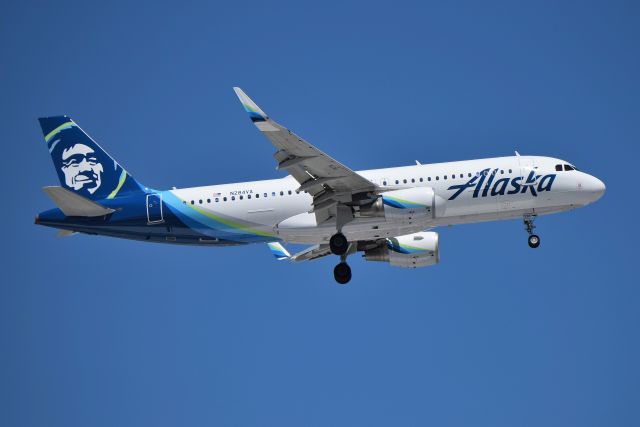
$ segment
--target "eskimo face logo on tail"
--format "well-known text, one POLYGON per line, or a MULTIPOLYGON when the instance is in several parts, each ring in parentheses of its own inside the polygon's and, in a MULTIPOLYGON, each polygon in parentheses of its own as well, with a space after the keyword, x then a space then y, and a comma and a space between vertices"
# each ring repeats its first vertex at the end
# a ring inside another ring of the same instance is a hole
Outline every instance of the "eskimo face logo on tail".
POLYGON ((523 194, 529 192, 532 196, 537 197, 538 193, 551 190, 556 174, 541 175, 537 175, 535 171, 531 171, 523 183, 522 177, 518 176, 513 178, 502 178, 495 180, 498 169, 493 169, 487 168, 478 173, 465 183, 451 186, 447 190, 456 190, 447 200, 454 200, 467 189, 473 188, 473 198, 503 195, 513 195, 519 193, 523 194))
POLYGON ((76 143, 63 150, 61 154, 61 171, 63 172, 66 186, 76 191, 86 191, 90 194, 95 193, 101 186, 104 169, 95 152, 91 147, 80 143, 76 143))

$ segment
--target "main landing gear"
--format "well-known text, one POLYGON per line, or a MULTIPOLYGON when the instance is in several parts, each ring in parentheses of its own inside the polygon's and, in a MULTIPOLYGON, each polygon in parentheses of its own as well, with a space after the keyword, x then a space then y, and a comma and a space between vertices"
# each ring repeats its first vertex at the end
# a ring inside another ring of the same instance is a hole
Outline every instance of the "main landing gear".
POLYGON ((528 245, 532 248, 537 248, 540 244, 540 239, 538 235, 532 234, 535 227, 534 222, 536 215, 530 214, 523 217, 525 228, 529 235, 528 240, 528 245))
POLYGON ((346 262, 341 259, 341 262, 335 266, 334 271, 334 277, 336 281, 340 284, 347 284, 351 279, 352 275, 350 266, 346 262))
POLYGON ((333 254, 340 256, 340 262, 334 269, 334 279, 340 284, 347 284, 351 279, 352 275, 350 266, 346 263, 347 253, 349 249, 349 243, 346 238, 342 233, 339 232, 332 236, 329 243, 330 249, 333 254))
POLYGON ((336 255, 342 256, 348 251, 349 244, 346 238, 343 234, 339 232, 331 237, 329 243, 331 252, 336 255))

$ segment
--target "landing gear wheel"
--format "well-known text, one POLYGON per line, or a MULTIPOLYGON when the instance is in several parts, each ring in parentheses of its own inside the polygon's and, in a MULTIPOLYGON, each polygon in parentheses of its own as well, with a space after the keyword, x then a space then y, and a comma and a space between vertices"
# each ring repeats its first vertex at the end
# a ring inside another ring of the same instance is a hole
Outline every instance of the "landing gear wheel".
POLYGON ((352 276, 351 269, 346 262, 339 262, 334 269, 334 277, 336 281, 340 284, 346 284, 350 281, 352 276))
POLYGON ((537 248, 540 244, 540 240, 539 236, 533 234, 528 237, 528 243, 531 248, 537 248))
POLYGON ((533 214, 527 214, 523 216, 523 218, 525 229, 529 235, 528 240, 528 245, 532 248, 537 248, 540 244, 540 237, 532 233, 535 228, 534 221, 537 215, 533 214))
POLYGON ((331 252, 335 255, 343 255, 348 251, 349 244, 345 236, 341 233, 337 233, 331 237, 329 243, 331 252))

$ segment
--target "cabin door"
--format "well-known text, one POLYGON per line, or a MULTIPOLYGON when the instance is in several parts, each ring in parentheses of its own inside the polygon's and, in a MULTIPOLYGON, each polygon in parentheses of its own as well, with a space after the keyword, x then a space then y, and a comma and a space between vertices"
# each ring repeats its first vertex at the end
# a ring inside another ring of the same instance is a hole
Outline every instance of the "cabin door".
POLYGON ((146 205, 148 224, 155 224, 164 222, 163 215, 162 199, 162 195, 158 193, 148 194, 146 197, 146 205))

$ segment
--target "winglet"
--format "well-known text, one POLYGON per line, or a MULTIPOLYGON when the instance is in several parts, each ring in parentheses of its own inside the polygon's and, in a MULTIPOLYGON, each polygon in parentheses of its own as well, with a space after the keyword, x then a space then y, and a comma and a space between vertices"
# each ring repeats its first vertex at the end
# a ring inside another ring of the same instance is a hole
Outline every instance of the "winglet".
POLYGON ((268 246, 274 256, 279 260, 289 259, 291 255, 290 254, 283 246, 283 245, 278 242, 270 242, 272 243, 268 243, 268 246))
POLYGON ((241 88, 235 86, 233 89, 243 105, 244 109, 246 110, 250 117, 253 122, 262 122, 267 120, 268 118, 267 114, 263 111, 243 92, 241 88))

